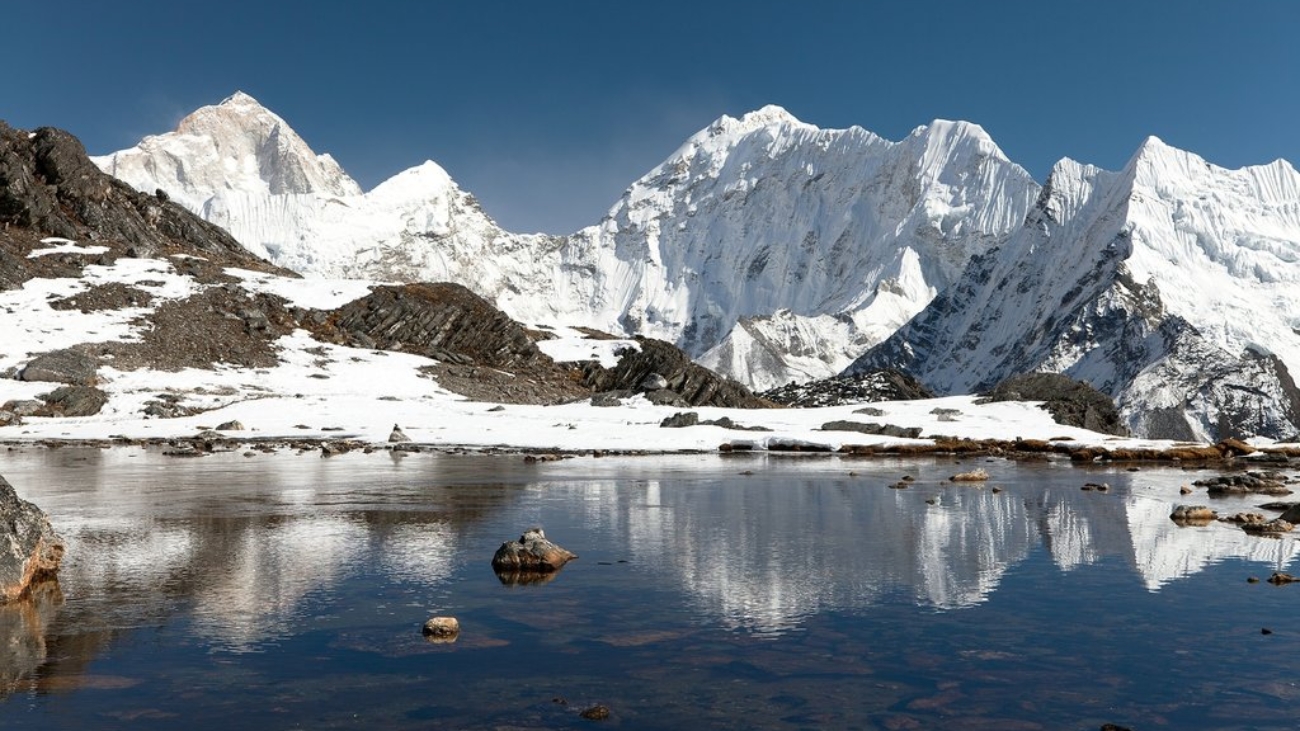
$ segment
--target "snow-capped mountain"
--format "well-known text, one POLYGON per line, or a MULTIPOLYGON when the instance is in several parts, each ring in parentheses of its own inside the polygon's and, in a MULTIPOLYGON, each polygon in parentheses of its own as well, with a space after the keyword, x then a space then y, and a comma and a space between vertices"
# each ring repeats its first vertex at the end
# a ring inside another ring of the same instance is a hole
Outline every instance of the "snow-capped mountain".
POLYGON ((1300 176, 1286 161, 1228 171, 1150 137, 1118 174, 1065 160, 1057 164, 1024 226, 1003 246, 973 260, 958 284, 934 300, 920 315, 854 364, 850 372, 888 366, 905 368, 942 394, 980 391, 1009 376, 1036 370, 1067 373, 1113 396, 1136 434, 1183 439, 1205 439, 1242 433, 1278 437, 1294 437, 1300 420, 1300 396, 1287 368, 1300 368, 1300 176))
POLYGON ((1022 222, 1039 188, 1024 170, 1010 162, 979 126, 960 122, 936 122, 892 143, 861 129, 821 130, 772 105, 738 118, 723 117, 699 133, 626 191, 601 222, 566 237, 506 233, 437 165, 429 161, 361 194, 327 157, 312 153, 278 118, 242 93, 196 112, 174 133, 149 138, 136 148, 96 159, 97 164, 142 190, 163 189, 196 212, 226 227, 253 251, 310 276, 362 276, 408 280, 449 280, 465 284, 519 320, 589 326, 624 334, 643 334, 675 342, 707 365, 759 388, 831 374, 909 319, 959 275, 969 258, 1002 242, 1022 222), (291 160, 257 157, 272 139, 293 141, 291 160), (284 186, 274 180, 312 180, 312 185, 284 186), (316 176, 283 173, 286 169, 322 171, 316 176))

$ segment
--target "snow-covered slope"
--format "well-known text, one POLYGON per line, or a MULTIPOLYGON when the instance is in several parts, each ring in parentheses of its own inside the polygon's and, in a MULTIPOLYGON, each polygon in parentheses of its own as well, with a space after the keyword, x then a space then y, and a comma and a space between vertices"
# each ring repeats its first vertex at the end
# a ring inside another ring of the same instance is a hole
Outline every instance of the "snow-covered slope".
MULTIPOLYGON (((318 155, 280 118, 245 93, 239 91, 218 105, 203 107, 182 120, 174 133, 147 137, 136 147, 91 160, 105 171, 147 193, 161 187, 173 199, 193 211, 209 218, 230 228, 244 224, 243 219, 228 217, 224 220, 216 213, 234 208, 228 200, 249 196, 348 196, 360 194, 360 188, 329 155, 318 155)), ((261 243, 250 228, 234 234, 247 245, 261 243)))
MULTIPOLYGON (((250 164, 248 151, 266 143, 234 144, 227 138, 264 138, 265 119, 280 120, 242 94, 193 114, 176 133, 149 138, 137 148, 97 159, 101 166, 142 190, 161 188, 205 217, 226 227, 252 250, 309 276, 363 276, 409 280, 449 280, 464 283, 519 320, 590 326, 624 334, 642 334, 669 340, 726 374, 760 387, 832 374, 901 325, 958 276, 969 257, 1001 242, 1022 221, 1038 190, 1027 172, 1010 162, 979 126, 942 120, 918 129, 902 142, 889 142, 861 129, 821 130, 772 105, 735 119, 725 116, 692 137, 660 165, 630 187, 601 222, 568 236, 518 235, 503 231, 433 162, 402 173, 364 195, 346 188, 287 188, 245 173, 279 167, 250 164), (193 119, 212 120, 211 146, 193 140, 203 126, 193 119), (213 149, 238 153, 218 165, 211 162, 213 149)), ((322 159, 304 147, 294 153, 309 162, 322 159)))
POLYGON ((1206 439, 1238 432, 1291 438, 1300 422, 1300 395, 1286 370, 1300 367, 1300 175, 1286 162, 1228 171, 1150 138, 1118 174, 1066 160, 1058 163, 1025 225, 1003 247, 973 261, 960 281, 887 341, 864 355, 849 371, 868 370, 886 365, 908 369, 939 392, 966 393, 986 389, 1006 377, 1035 370, 1064 372, 1116 397, 1133 430, 1142 435, 1206 439))

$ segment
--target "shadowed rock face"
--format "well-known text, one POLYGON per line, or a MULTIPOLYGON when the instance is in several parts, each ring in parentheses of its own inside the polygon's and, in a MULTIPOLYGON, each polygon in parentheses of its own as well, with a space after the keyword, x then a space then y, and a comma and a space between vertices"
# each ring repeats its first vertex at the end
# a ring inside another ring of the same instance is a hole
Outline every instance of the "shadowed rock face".
POLYGON ((1098 432, 1123 436, 1128 435, 1113 400, 1086 383, 1056 373, 1031 373, 1010 378, 997 385, 987 396, 994 401, 1043 401, 1042 407, 1049 412, 1057 423, 1087 429, 1098 432))
POLYGON ((585 366, 584 381, 595 391, 627 391, 642 390, 648 378, 656 374, 662 377, 664 388, 659 392, 650 392, 648 398, 665 391, 679 398, 675 401, 678 406, 707 406, 745 408, 763 408, 775 406, 771 402, 756 396, 740 383, 725 378, 695 363, 681 350, 666 342, 650 338, 637 337, 641 350, 624 352, 615 368, 607 369, 593 363, 585 366))
POLYGON ((866 402, 912 400, 933 398, 934 394, 917 379, 901 371, 889 369, 856 374, 844 375, 801 384, 792 383, 759 394, 764 398, 780 404, 798 407, 814 407, 866 402))
POLYGON ((0 476, 0 604, 12 601, 24 595, 32 584, 42 579, 52 578, 57 572, 64 553, 64 543, 55 533, 46 514, 33 504, 19 498, 14 489, 4 478, 0 476))
POLYGON ((508 369, 534 365, 554 367, 553 361, 540 351, 521 326, 485 300, 461 285, 446 283, 420 283, 377 287, 370 294, 329 313, 321 329, 336 339, 382 349, 415 353, 458 364, 474 364, 508 369))

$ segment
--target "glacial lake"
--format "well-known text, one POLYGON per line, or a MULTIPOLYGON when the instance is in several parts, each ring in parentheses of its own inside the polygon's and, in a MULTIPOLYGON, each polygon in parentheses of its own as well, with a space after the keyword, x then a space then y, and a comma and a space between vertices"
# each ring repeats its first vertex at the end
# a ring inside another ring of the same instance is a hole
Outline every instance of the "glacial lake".
POLYGON ((1176 502, 1210 503, 1223 514, 1248 509, 1271 498, 1219 500, 1179 495, 1179 486, 1214 473, 1142 466, 1141 471, 979 459, 866 460, 768 455, 577 459, 527 465, 520 456, 228 454, 181 460, 143 449, 25 448, 0 453, 0 474, 49 513, 69 548, 58 586, 45 586, 32 601, 0 608, 0 727, 10 729, 158 728, 163 729, 593 729, 1096 729, 1108 722, 1136 729, 1294 729, 1300 690, 1300 587, 1247 582, 1294 566, 1295 538, 1259 539, 1226 524, 1179 528, 1167 518, 1176 502), (505 585, 489 567, 495 548, 533 525, 580 556, 545 584, 505 585), (434 614, 459 617, 462 633, 454 644, 426 643, 420 625, 434 614), (985 485, 953 485, 948 476, 979 466, 992 475, 985 485), (586 720, 579 713, 599 703, 611 711, 606 720, 586 720), (908 489, 890 489, 905 474, 916 478, 908 489), (1088 482, 1109 484, 1107 492, 1080 490, 1088 482))

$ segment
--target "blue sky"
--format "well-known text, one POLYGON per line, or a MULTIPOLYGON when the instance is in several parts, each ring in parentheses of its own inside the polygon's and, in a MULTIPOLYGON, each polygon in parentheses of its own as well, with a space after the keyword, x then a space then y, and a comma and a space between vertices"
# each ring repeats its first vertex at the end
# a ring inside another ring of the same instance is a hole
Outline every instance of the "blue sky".
POLYGON ((389 0, 288 2, 137 0, 128 3, 45 0, 5 8, 7 73, 0 85, 0 117, 17 127, 58 126, 77 134, 95 155, 130 146, 147 134, 169 131, 186 113, 243 89, 282 116, 319 152, 330 152, 366 188, 427 158, 439 162, 508 229, 566 232, 596 221, 626 187, 715 118, 774 103, 821 127, 861 126, 893 140, 938 117, 981 123, 1007 154, 1042 181, 1056 160, 1066 156, 1112 169, 1121 167, 1148 134, 1228 167, 1300 158, 1300 3, 1289 0, 1034 0, 891 2, 727 0, 398 2, 389 0))

